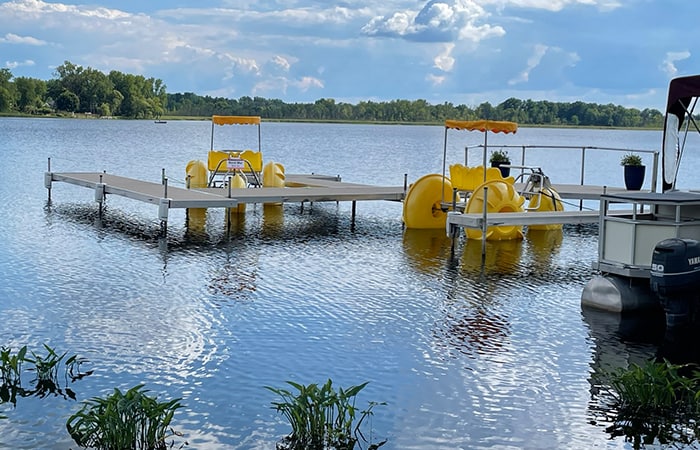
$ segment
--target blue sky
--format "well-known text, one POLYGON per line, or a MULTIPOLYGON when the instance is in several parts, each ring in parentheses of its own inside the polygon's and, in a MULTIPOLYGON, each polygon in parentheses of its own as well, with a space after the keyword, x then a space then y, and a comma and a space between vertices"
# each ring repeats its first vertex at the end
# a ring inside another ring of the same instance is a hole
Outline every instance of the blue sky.
POLYGON ((559 102, 579 101, 663 110, 669 79, 699 73, 700 40, 696 33, 700 4, 697 0, 358 0, 348 1, 292 0, 243 1, 87 0, 83 2, 50 2, 39 0, 0 1, 0 67, 9 68, 14 75, 51 80, 55 67, 66 61, 106 72, 113 70, 163 79, 169 93, 185 92, 224 97, 258 96, 292 102, 312 102, 323 97, 354 104, 362 100, 424 99, 433 104, 448 102, 474 107, 486 101, 495 105, 510 97, 559 102))

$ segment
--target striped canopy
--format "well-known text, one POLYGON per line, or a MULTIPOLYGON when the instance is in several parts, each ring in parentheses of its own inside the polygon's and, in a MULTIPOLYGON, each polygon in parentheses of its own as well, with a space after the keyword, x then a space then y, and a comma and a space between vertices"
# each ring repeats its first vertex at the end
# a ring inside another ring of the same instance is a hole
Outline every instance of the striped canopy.
POLYGON ((260 125, 261 120, 260 116, 226 116, 212 115, 212 124, 223 125, 242 124, 247 125, 260 125))
POLYGON ((504 121, 480 120, 472 121, 446 120, 445 125, 446 129, 451 129, 473 131, 480 131, 484 132, 489 131, 496 133, 502 132, 505 133, 516 133, 518 127, 517 123, 504 121))

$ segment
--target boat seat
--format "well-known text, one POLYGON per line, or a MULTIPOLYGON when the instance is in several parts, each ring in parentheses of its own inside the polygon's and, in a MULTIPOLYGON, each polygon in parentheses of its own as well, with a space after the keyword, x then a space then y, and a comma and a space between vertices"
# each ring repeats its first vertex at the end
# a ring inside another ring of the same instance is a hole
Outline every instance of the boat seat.
POLYGON ((208 153, 208 170, 211 172, 224 172, 229 170, 227 163, 228 158, 239 158, 248 161, 243 170, 244 173, 250 173, 252 172, 261 173, 263 168, 262 153, 259 151, 253 151, 248 149, 243 151, 239 150, 224 151, 220 150, 210 150, 208 153))

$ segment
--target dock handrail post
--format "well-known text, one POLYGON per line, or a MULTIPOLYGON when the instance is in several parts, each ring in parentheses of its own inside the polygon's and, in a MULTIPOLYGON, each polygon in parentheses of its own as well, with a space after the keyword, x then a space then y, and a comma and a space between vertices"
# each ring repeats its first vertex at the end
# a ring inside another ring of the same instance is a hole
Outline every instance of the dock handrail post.
POLYGON ((483 206, 482 227, 482 234, 481 251, 482 261, 485 257, 486 253, 486 244, 487 222, 488 200, 488 188, 486 185, 484 188, 484 202, 483 206))
POLYGON ((657 184, 658 161, 659 157, 659 153, 658 151, 654 151, 653 156, 653 169, 652 173, 651 190, 652 192, 656 192, 657 184))
POLYGON ((164 184, 166 183, 166 175, 165 168, 162 168, 161 175, 161 183, 164 184))
MULTIPOLYGON (((608 212, 609 201, 601 196, 599 210, 600 211, 599 218, 599 228, 598 251, 598 259, 596 267, 600 267, 601 259, 603 255, 603 251, 605 247, 606 234, 605 230, 607 222, 605 218, 608 212)), ((606 185, 603 188, 603 193, 605 196, 606 190, 606 185)))
POLYGON ((455 246, 456 236, 457 238, 456 226, 451 223, 450 218, 451 215, 456 214, 456 205, 458 192, 458 188, 453 188, 452 205, 452 211, 447 211, 446 228, 447 234, 451 241, 451 256, 454 256, 455 246))
POLYGON ((49 204, 51 201, 52 182, 51 167, 51 157, 48 157, 47 169, 47 173, 45 175, 45 186, 48 192, 48 198, 49 204))
POLYGON ((164 198, 168 198, 168 178, 164 176, 162 181, 164 188, 164 198))

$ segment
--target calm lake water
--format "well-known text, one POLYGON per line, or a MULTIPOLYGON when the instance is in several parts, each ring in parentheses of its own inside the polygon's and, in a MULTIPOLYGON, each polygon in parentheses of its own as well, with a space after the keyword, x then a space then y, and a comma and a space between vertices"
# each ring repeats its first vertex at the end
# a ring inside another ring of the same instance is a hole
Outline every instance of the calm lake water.
MULTIPOLYGON (((0 211, 5 223, 0 229, 0 345, 40 350, 43 344, 87 358, 94 374, 71 385, 78 400, 21 398, 15 408, 3 408, 8 420, 0 420, 0 448, 63 449, 76 448, 65 429, 66 418, 79 409, 80 401, 142 384, 161 399, 180 397, 185 407, 177 412, 173 423, 194 449, 271 449, 291 429, 270 406, 277 398, 263 386, 284 387, 287 380, 308 384, 327 381, 344 387, 369 381, 357 400, 360 407, 371 401, 388 403, 375 409, 372 425, 375 441, 388 438, 387 449, 628 448, 607 434, 592 373, 600 367, 615 368, 655 356, 657 343, 627 334, 617 317, 580 311, 580 295, 598 251, 596 226, 567 226, 562 233, 529 233, 524 241, 492 243, 482 266, 478 246, 461 241, 453 258, 444 231, 402 230, 400 203, 359 201, 354 226, 349 203, 288 204, 281 213, 252 205, 227 234, 223 210, 209 210, 204 231, 187 230, 184 211, 171 211, 167 240, 158 237, 157 207, 111 196, 101 218, 91 190, 55 182, 50 205, 43 179, 49 157, 53 171, 102 171, 159 182, 163 168, 172 185, 182 185, 187 161, 206 158, 211 130, 210 121, 177 122, 28 119, 0 119, 0 211)), ((443 127, 264 123, 262 129, 264 159, 283 163, 288 173, 340 174, 346 181, 396 186, 442 170, 443 127)), ((580 145, 659 149, 662 134, 657 131, 523 129, 515 135, 489 135, 489 144, 580 145)), ((578 153, 541 153, 526 162, 541 166, 555 184, 579 182, 578 153)), ((620 153, 593 157, 587 182, 621 186, 620 153)), ((463 147, 484 142, 482 133, 451 134, 448 163, 463 162, 463 147)))

